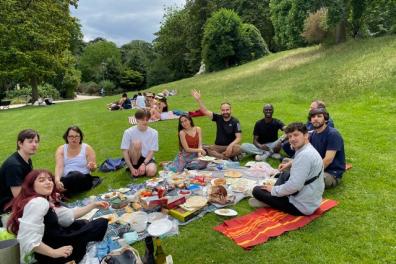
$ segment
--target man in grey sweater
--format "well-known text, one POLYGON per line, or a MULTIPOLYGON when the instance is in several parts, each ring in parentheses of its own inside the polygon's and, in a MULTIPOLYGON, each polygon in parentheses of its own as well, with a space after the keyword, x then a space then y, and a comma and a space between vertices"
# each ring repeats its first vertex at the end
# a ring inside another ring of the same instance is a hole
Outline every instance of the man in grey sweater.
POLYGON ((309 142, 307 129, 305 125, 301 123, 291 123, 286 127, 285 132, 291 145, 296 150, 295 159, 287 163, 280 164, 279 168, 281 171, 290 168, 290 178, 284 184, 273 186, 269 185, 257 186, 253 189, 253 195, 255 199, 248 201, 253 206, 263 206, 267 205, 293 215, 311 215, 320 205, 324 189, 323 170, 323 162, 321 156, 309 142))

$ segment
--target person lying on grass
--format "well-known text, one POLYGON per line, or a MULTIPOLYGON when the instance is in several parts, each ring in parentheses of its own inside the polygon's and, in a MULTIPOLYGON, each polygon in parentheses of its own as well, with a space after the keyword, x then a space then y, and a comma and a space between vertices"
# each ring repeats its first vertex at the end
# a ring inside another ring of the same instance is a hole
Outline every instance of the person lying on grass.
POLYGON ((54 263, 65 263, 71 261, 80 262, 85 255, 88 242, 103 240, 105 234, 108 226, 108 219, 100 218, 89 222, 85 220, 75 220, 86 214, 96 208, 108 208, 109 204, 103 201, 99 201, 91 203, 84 207, 71 209, 59 206, 58 194, 54 181, 54 177, 48 170, 33 170, 26 177, 22 185, 22 189, 19 195, 13 200, 12 207, 12 213, 7 224, 8 230, 17 235, 17 239, 20 245, 21 257, 21 263, 33 263, 34 259, 39 263, 51 264, 54 263))
POLYGON ((154 158, 154 152, 158 151, 158 132, 154 129, 148 126, 148 123, 151 116, 150 112, 147 110, 137 110, 135 114, 135 118, 138 124, 125 130, 122 139, 121 146, 122 154, 128 167, 127 170, 129 170, 132 177, 145 176, 154 177, 157 171, 157 167, 154 158))
POLYGON ((302 123, 291 123, 285 129, 285 131, 290 143, 296 151, 295 158, 287 163, 280 163, 279 168, 282 172, 290 167, 290 177, 282 183, 278 179, 275 186, 269 185, 255 186, 252 193, 254 198, 249 199, 249 204, 253 207, 262 207, 269 206, 293 215, 311 215, 320 205, 324 191, 323 168, 323 161, 319 154, 309 142, 307 127, 302 123))
POLYGON ((242 134, 241 128, 239 120, 231 115, 231 104, 227 102, 222 103, 220 107, 221 115, 214 113, 206 108, 202 101, 200 92, 196 90, 192 90, 192 95, 199 105, 202 113, 216 123, 217 127, 215 145, 209 145, 206 150, 208 155, 215 157, 219 159, 237 159, 237 156, 241 153, 239 144, 241 140, 242 134))
POLYGON ((207 162, 203 161, 197 160, 198 157, 205 156, 206 154, 202 147, 202 135, 201 128, 194 125, 192 118, 188 115, 183 114, 179 118, 178 130, 179 146, 180 150, 173 161, 164 167, 166 170, 170 170, 176 172, 180 172, 187 168, 188 169, 203 169, 207 167, 207 162))

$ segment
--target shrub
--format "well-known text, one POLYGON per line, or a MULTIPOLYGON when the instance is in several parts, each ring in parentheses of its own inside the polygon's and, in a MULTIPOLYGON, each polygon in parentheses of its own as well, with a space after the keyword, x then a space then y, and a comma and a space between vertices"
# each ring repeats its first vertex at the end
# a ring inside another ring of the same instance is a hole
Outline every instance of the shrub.
POLYGON ((305 19, 304 26, 304 30, 302 34, 301 34, 308 43, 313 43, 317 44, 319 43, 323 43, 328 35, 329 29, 327 22, 327 9, 325 8, 321 8, 314 13, 310 13, 308 17, 305 19))
POLYGON ((95 95, 99 94, 100 87, 99 87, 97 83, 91 81, 91 82, 82 83, 78 86, 77 91, 82 94, 95 95))
POLYGON ((240 30, 240 46, 238 50, 238 60, 241 62, 247 62, 261 57, 269 53, 266 43, 261 35, 259 30, 252 24, 242 23, 240 30))
MULTIPOLYGON (((18 100, 18 96, 23 98, 22 101, 25 100, 30 97, 31 97, 32 93, 32 89, 31 86, 26 86, 19 89, 15 89, 7 91, 6 93, 6 97, 10 99, 13 99, 13 101, 21 101, 21 99, 19 98, 18 100)), ((54 88, 51 84, 45 83, 43 84, 38 86, 38 93, 39 97, 44 98, 51 98, 55 100, 59 99, 60 98, 60 94, 58 90, 54 88)))
POLYGON ((111 81, 109 80, 104 80, 99 83, 100 90, 102 88, 103 88, 105 93, 105 95, 111 95, 115 94, 116 85, 111 81))

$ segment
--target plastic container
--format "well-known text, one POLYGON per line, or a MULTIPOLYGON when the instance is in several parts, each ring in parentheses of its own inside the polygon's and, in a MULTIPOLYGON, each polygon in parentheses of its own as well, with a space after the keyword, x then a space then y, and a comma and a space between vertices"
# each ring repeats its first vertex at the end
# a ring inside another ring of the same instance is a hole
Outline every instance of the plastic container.
POLYGON ((143 212, 139 211, 141 212, 135 212, 131 214, 131 220, 130 224, 132 229, 137 232, 142 232, 146 229, 148 220, 148 216, 147 213, 143 212))

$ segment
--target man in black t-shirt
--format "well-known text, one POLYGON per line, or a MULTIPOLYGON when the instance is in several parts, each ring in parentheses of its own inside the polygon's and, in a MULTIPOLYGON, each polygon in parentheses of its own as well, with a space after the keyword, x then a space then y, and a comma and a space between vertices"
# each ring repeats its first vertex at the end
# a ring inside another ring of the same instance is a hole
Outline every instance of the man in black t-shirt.
POLYGON ((201 100, 201 96, 199 91, 193 90, 192 95, 199 104, 201 112, 206 116, 208 116, 214 123, 215 121, 217 127, 215 144, 207 146, 205 150, 207 151, 208 155, 212 156, 219 159, 236 159, 238 154, 240 154, 240 143, 242 135, 241 127, 238 119, 231 116, 231 105, 228 103, 222 103, 220 107, 221 115, 213 113, 206 108, 201 100))
POLYGON ((253 136, 253 144, 249 143, 244 143, 241 147, 241 151, 248 154, 256 154, 255 159, 258 161, 266 160, 266 158, 270 156, 279 160, 281 157, 279 153, 281 146, 281 142, 282 138, 278 138, 278 131, 281 130, 282 132, 285 126, 283 122, 278 119, 272 117, 274 110, 273 106, 270 104, 265 104, 263 108, 264 118, 256 122, 254 129, 253 136))
POLYGON ((4 161, 0 169, 0 214, 4 213, 10 209, 4 208, 10 201, 20 193, 21 186, 26 176, 33 168, 31 158, 36 152, 38 147, 40 138, 38 133, 31 129, 27 129, 22 131, 18 134, 17 143, 17 151, 4 161))

